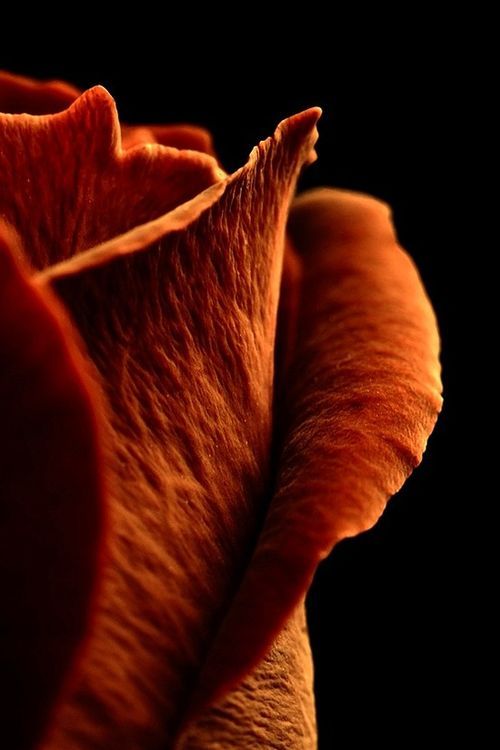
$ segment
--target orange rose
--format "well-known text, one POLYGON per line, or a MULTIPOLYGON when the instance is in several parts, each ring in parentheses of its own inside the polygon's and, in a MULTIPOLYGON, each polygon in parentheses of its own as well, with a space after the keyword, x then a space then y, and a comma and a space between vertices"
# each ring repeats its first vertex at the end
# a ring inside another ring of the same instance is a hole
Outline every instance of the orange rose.
POLYGON ((206 132, 189 126, 120 128, 112 98, 99 86, 82 94, 61 83, 42 84, 5 74, 0 77, 0 110, 37 113, 0 115, 0 322, 1 486, 2 664, 4 728, 12 737, 8 748, 142 750, 253 747, 313 748, 315 744, 312 673, 302 602, 316 567, 336 542, 370 527, 419 460, 441 405, 437 333, 433 313, 413 264, 397 244, 387 207, 369 197, 327 189, 303 195, 290 208, 300 168, 313 159, 319 109, 307 110, 281 123, 272 137, 256 146, 245 166, 228 177, 217 164, 206 132))

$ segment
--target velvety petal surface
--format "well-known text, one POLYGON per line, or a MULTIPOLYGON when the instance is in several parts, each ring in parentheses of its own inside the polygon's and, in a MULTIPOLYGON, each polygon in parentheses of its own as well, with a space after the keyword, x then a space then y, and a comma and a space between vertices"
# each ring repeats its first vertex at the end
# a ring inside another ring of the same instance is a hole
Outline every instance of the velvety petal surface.
POLYGON ((0 71, 0 112, 15 114, 21 114, 26 113, 36 115, 54 114, 68 108, 81 93, 77 88, 67 83, 55 80, 41 81, 27 77, 14 74, 4 71, 0 71))
POLYGON ((396 492, 419 461, 441 406, 437 329, 432 309, 412 261, 398 245, 387 206, 371 198, 341 191, 321 190, 300 197, 293 207, 289 228, 302 263, 302 280, 295 352, 287 376, 277 487, 257 547, 208 659, 192 706, 193 710, 206 705, 218 693, 230 688, 237 673, 244 674, 255 662, 256 654, 265 652, 308 587, 317 564, 339 540, 370 528, 380 516, 389 497, 396 492))
MULTIPOLYGON (((53 114, 68 108, 82 93, 78 88, 61 81, 40 81, 0 70, 0 112, 15 114, 25 113, 34 115, 53 114)), ((122 125, 122 144, 123 148, 156 143, 174 148, 195 150, 214 155, 214 148, 210 133, 202 127, 188 124, 177 124, 173 125, 122 125)))
MULTIPOLYGON (((278 349, 275 353, 275 321, 288 205, 300 165, 310 159, 316 110, 282 123, 274 137, 254 150, 248 165, 227 180, 208 155, 150 145, 154 139, 209 152, 212 147, 202 131, 153 127, 124 129, 122 144, 111 98, 99 87, 83 95, 65 113, 45 118, 0 116, 0 210, 17 229, 39 274, 36 283, 44 300, 54 289, 72 314, 97 370, 93 373, 105 394, 106 471, 109 484, 109 546, 95 622, 80 669, 58 710, 43 750, 98 748, 194 748, 236 746, 313 747, 310 670, 300 606, 316 566, 338 540, 370 527, 419 460, 440 406, 437 332, 431 309, 413 265, 397 245, 386 208, 371 199, 338 191, 315 192, 297 201, 290 226, 293 244, 287 248, 283 272, 278 349), (274 433, 278 477, 269 473, 273 409, 278 418, 274 433), (47 171, 29 171, 59 153, 47 171)), ((61 96, 46 83, 40 108, 61 96)))
POLYGON ((108 428, 112 449, 106 462, 112 485, 109 501, 110 559, 105 568, 96 626, 75 690, 59 712, 46 748, 162 748, 170 746, 215 635, 249 559, 269 498, 269 460, 272 426, 274 342, 287 213, 300 167, 311 159, 319 110, 310 110, 282 123, 272 138, 255 148, 246 167, 168 214, 117 239, 76 256, 38 275, 41 287, 52 286, 70 310, 100 374, 110 407, 108 428))
POLYGON ((99 442, 99 396, 65 313, 50 291, 34 287, 24 266, 18 262, 20 251, 15 237, 0 224, 0 582, 2 594, 0 608, 0 651, 1 733, 3 746, 13 750, 29 749, 40 736, 89 625, 90 606, 99 564, 104 509, 101 448, 99 442))
POLYGON ((84 93, 66 110, 58 114, 42 116, 0 114, 0 215, 18 231, 34 268, 42 269, 164 214, 193 197, 224 176, 214 159, 205 153, 149 144, 127 149, 122 148, 119 124, 113 99, 103 87, 96 87, 84 93))
POLYGON ((180 149, 188 149, 203 152, 215 156, 215 151, 211 134, 204 128, 189 124, 178 124, 174 125, 134 125, 122 126, 123 140, 123 146, 127 148, 146 143, 155 143, 180 149))

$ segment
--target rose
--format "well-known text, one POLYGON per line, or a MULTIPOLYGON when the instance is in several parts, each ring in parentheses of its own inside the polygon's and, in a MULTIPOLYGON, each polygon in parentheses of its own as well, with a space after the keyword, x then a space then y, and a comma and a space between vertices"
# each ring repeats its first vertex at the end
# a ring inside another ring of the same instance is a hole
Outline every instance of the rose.
POLYGON ((440 407, 438 340, 433 314, 411 260, 398 248, 386 207, 370 198, 332 190, 316 191, 299 198, 291 211, 289 241, 283 241, 287 215, 300 165, 311 160, 318 110, 310 110, 283 122, 273 137, 255 148, 247 165, 227 178, 211 155, 209 137, 194 128, 124 128, 120 137, 113 101, 100 87, 81 95, 66 84, 42 84, 6 75, 0 79, 4 110, 42 114, 67 109, 50 117, 0 116, 0 205, 2 228, 0 327, 2 431, 2 540, 4 725, 13 735, 9 747, 96 748, 313 747, 314 736, 310 659, 303 617, 303 599, 317 563, 338 540, 371 526, 419 459, 440 407))

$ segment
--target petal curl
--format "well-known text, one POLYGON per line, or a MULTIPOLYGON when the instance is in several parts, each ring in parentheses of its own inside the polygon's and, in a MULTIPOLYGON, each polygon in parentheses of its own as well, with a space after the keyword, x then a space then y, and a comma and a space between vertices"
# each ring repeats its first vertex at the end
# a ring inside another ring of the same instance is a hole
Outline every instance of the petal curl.
POLYGON ((0 422, 0 496, 1 500, 0 543, 1 619, 0 660, 2 739, 11 750, 31 747, 41 734, 88 627, 92 595, 100 563, 100 543, 104 513, 98 394, 75 340, 73 329, 59 303, 49 291, 36 289, 29 280, 28 271, 13 258, 20 255, 13 236, 0 225, 0 422))
POLYGON ((77 88, 67 83, 55 80, 47 81, 39 81, 31 78, 10 73, 0 70, 0 112, 15 114, 47 115, 56 113, 68 108, 81 93, 77 88))
POLYGON ((103 87, 96 87, 81 95, 67 110, 56 115, 34 116, 0 114, 0 213, 17 231, 30 254, 31 264, 39 270, 164 214, 198 194, 223 176, 214 158, 200 152, 170 148, 153 144, 123 150, 114 101, 103 87))
MULTIPOLYGON (((61 81, 40 81, 27 77, 0 71, 0 112, 15 114, 25 113, 35 115, 53 114, 68 108, 82 93, 78 88, 61 81)), ((135 146, 156 143, 174 148, 200 151, 215 156, 213 143, 210 133, 202 127, 188 124, 177 124, 175 125, 122 125, 122 148, 130 148, 135 146)))
POLYGON ((389 497, 394 494, 419 462, 441 406, 438 351, 439 341, 434 315, 413 263, 397 243, 387 207, 371 198, 341 191, 319 190, 299 198, 292 209, 290 225, 291 238, 301 255, 303 275, 297 341, 292 364, 287 376, 286 413, 276 491, 252 560, 213 646, 192 705, 193 713, 233 684, 235 675, 245 673, 266 650, 308 587, 317 565, 339 540, 370 528, 380 516, 389 497))
POLYGON ((56 720, 50 748, 114 747, 137 748, 169 746, 195 684, 200 667, 249 557, 268 498, 269 460, 272 421, 274 340, 286 218, 300 166, 311 160, 318 110, 309 110, 281 124, 274 137, 254 148, 248 165, 179 208, 145 226, 46 270, 37 277, 41 285, 51 284, 69 308, 101 374, 111 410, 109 431, 114 449, 107 464, 115 489, 110 500, 110 564, 106 566, 96 630, 77 687, 56 720))

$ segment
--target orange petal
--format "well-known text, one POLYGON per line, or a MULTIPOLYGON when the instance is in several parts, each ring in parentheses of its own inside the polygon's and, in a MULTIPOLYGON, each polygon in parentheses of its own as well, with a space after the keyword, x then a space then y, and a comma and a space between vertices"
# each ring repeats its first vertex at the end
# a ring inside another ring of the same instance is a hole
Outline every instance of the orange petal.
POLYGON ((203 152, 215 157, 215 151, 211 134, 204 128, 188 124, 177 124, 173 125, 153 125, 123 126, 123 147, 129 147, 146 143, 158 143, 162 145, 176 148, 193 150, 203 152))
POLYGON ((209 708, 192 724, 176 743, 176 750, 206 750, 210 748, 241 748, 247 750, 259 750, 263 748, 285 748, 289 750, 317 750, 315 711, 313 696, 313 669, 303 601, 301 602, 276 638, 267 654, 238 686, 209 708))
POLYGON ((87 367, 74 340, 73 330, 60 306, 48 291, 34 288, 24 268, 13 259, 19 253, 14 239, 0 226, 0 415, 0 496, 1 500, 0 547, 1 612, 0 673, 2 700, 2 739, 11 750, 30 747, 39 737, 88 626, 91 597, 97 573, 103 509, 103 492, 96 406, 99 402, 95 387, 91 385, 87 367))
POLYGON ((233 686, 236 675, 244 675, 265 652, 308 587, 317 564, 339 540, 369 528, 379 518, 389 497, 396 492, 419 461, 441 406, 437 331, 434 315, 413 263, 397 244, 387 208, 371 198, 340 191, 319 190, 299 198, 292 211, 290 227, 292 239, 302 255, 303 273, 299 327, 294 359, 287 378, 287 410, 276 492, 254 555, 210 653, 192 707, 193 713, 233 686))
POLYGON ((35 117, 28 115, 0 115, 0 213, 18 232, 35 268, 41 269, 153 219, 190 199, 222 176, 215 160, 206 154, 152 145, 123 150, 120 144, 120 130, 113 100, 103 87, 95 87, 79 97, 69 109, 59 114, 35 117))
POLYGON ((228 605, 251 550, 268 497, 269 458, 272 421, 274 336, 287 211, 301 164, 311 159, 318 110, 309 110, 281 124, 274 137, 259 145, 244 168, 160 219, 45 271, 37 277, 41 286, 51 283, 72 313, 100 373, 111 409, 109 430, 114 448, 107 462, 113 488, 110 500, 110 562, 106 567, 96 627, 76 690, 58 714, 49 748, 169 746, 219 622, 228 605))
POLYGON ((301 261, 288 237, 285 247, 280 293, 277 324, 277 334, 275 346, 275 414, 276 412, 274 442, 279 446, 282 437, 279 416, 283 406, 283 400, 285 395, 288 370, 292 361, 296 345, 297 325, 300 312, 300 295, 303 271, 301 261))
MULTIPOLYGON (((0 71, 0 112, 15 114, 27 113, 34 115, 54 114, 68 108, 82 92, 72 85, 59 81, 40 81, 22 76, 0 71)), ((209 132, 198 126, 187 124, 177 124, 175 125, 122 125, 122 145, 125 149, 140 145, 156 143, 176 148, 200 151, 215 156, 212 138, 209 132)))
POLYGON ((80 94, 78 89, 64 82, 58 81, 40 81, 27 77, 0 71, 0 112, 15 114, 28 113, 34 115, 43 115, 56 113, 68 108, 80 94))

